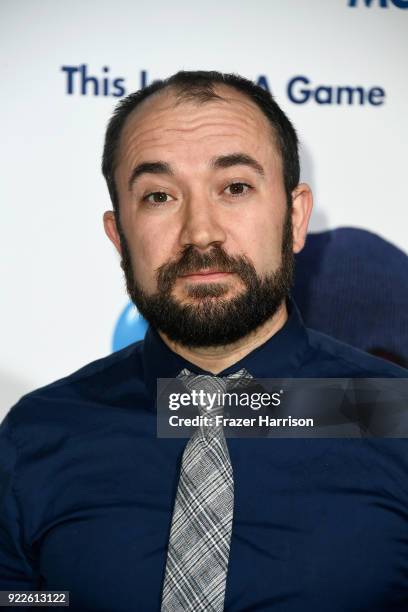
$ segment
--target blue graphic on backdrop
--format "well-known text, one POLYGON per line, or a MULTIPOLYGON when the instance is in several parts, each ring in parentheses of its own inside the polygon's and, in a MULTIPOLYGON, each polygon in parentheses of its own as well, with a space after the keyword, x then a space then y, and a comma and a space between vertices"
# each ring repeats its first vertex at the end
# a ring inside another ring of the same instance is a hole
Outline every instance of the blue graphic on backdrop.
POLYGON ((115 351, 119 350, 135 342, 143 339, 148 325, 144 318, 139 313, 133 303, 129 302, 120 315, 115 327, 112 342, 112 350, 115 351))
POLYGON ((395 6, 397 8, 404 9, 408 9, 408 0, 348 0, 348 7, 354 8, 358 6, 364 6, 368 8, 375 6, 382 8, 389 8, 390 4, 395 6))

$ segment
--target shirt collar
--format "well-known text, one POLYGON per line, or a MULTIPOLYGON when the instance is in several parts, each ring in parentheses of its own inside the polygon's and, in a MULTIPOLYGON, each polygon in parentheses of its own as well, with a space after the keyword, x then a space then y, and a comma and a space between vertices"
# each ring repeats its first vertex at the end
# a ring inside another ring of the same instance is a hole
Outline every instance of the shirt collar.
MULTIPOLYGON (((293 377, 304 358, 305 354, 309 347, 307 332, 296 304, 290 299, 287 304, 288 308, 288 319, 282 328, 264 343, 255 349, 240 360, 219 373, 218 376, 226 376, 244 367, 254 378, 268 378, 293 377)), ((145 383, 151 395, 156 398, 157 378, 175 378, 184 367, 197 374, 211 374, 172 351, 164 342, 156 330, 149 326, 143 344, 143 362, 145 383)))

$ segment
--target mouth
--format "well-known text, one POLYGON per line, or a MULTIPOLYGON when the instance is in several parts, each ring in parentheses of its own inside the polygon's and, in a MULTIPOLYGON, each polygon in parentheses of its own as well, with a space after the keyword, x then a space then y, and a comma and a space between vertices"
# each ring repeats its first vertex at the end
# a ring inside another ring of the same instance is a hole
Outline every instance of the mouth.
POLYGON ((221 271, 214 269, 205 269, 196 272, 184 274, 179 277, 189 280, 189 281, 206 282, 221 280, 225 280, 228 277, 233 273, 221 271))

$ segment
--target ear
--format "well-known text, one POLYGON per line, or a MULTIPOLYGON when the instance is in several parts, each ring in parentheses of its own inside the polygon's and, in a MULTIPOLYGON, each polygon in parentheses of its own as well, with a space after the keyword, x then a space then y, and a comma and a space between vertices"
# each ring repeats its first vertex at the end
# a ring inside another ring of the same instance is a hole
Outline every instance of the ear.
POLYGON ((114 245, 120 255, 122 255, 121 248, 120 236, 119 235, 114 212, 110 210, 105 212, 103 216, 103 221, 105 232, 108 237, 114 245))
POLYGON ((293 252, 297 253, 301 251, 305 243, 309 221, 313 205, 313 197, 310 187, 305 183, 300 183, 294 190, 292 193, 292 215, 293 237, 293 252))

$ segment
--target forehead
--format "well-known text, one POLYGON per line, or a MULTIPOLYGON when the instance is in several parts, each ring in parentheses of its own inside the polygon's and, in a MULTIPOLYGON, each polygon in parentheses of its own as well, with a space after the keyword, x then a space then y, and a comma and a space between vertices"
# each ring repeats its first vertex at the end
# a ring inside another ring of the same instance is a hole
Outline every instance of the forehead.
POLYGON ((214 88, 214 92, 222 98, 204 101, 181 98, 169 89, 154 94, 145 100, 128 117, 122 130, 118 148, 117 165, 133 163, 149 156, 160 157, 181 147, 187 152, 191 148, 190 153, 209 149, 213 146, 218 149, 223 146, 228 153, 231 147, 240 149, 254 155, 272 155, 279 158, 274 130, 267 118, 257 105, 244 94, 230 87, 221 85, 214 88))

